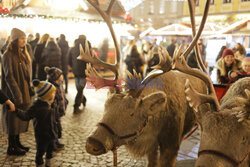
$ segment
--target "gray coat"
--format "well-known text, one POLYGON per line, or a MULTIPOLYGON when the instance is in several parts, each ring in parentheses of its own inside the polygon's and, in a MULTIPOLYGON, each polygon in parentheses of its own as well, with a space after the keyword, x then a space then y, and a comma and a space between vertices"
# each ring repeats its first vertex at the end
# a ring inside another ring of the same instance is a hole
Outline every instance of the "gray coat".
MULTIPOLYGON (((26 64, 24 59, 21 55, 17 55, 13 53, 14 52, 10 49, 3 55, 2 66, 2 89, 5 94, 13 101, 17 108, 24 110, 27 110, 31 104, 30 87, 31 75, 31 64, 29 60, 26 64)), ((6 105, 4 105, 2 111, 2 123, 3 131, 8 134, 12 135, 16 135, 27 131, 28 129, 29 122, 27 121, 23 121, 18 118, 15 113, 7 111, 6 105)))

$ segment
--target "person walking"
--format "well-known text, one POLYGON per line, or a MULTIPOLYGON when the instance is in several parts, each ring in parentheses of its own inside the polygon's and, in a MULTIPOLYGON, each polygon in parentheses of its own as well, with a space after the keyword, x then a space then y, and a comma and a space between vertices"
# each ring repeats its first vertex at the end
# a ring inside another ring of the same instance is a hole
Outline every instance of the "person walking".
MULTIPOLYGON (((24 32, 16 28, 12 28, 10 39, 10 43, 6 51, 3 56, 2 67, 2 89, 5 94, 13 101, 17 108, 24 110, 24 111, 28 109, 31 104, 31 94, 33 94, 30 84, 31 80, 31 60, 28 52, 26 46, 26 36, 24 32)), ((7 155, 23 155, 30 150, 29 148, 22 145, 20 141, 20 134, 26 132, 27 132, 28 128, 29 122, 20 120, 14 113, 8 112, 8 107, 5 105, 3 105, 2 114, 2 123, 3 131, 8 134, 8 146, 7 155)))
MULTIPOLYGON (((51 37, 48 41, 48 42, 43 52, 42 57, 43 65, 45 66, 52 67, 56 67, 60 69, 62 69, 62 66, 61 51, 59 47, 56 43, 54 39, 52 38, 51 37)), ((46 77, 47 75, 45 71, 46 77)))
MULTIPOLYGON (((80 54, 80 44, 85 50, 85 46, 86 36, 84 36, 84 38, 81 36, 82 37, 75 40, 75 45, 74 47, 70 49, 68 57, 69 66, 72 68, 72 71, 75 77, 75 81, 77 92, 77 94, 75 98, 74 111, 75 115, 76 114, 82 111, 80 108, 80 106, 82 103, 85 108, 86 104, 86 98, 83 94, 83 91, 85 87, 86 83, 86 76, 85 72, 86 68, 86 62, 81 60, 78 60, 77 58, 80 54)), ((91 50, 91 46, 89 46, 90 48, 91 50)))
POLYGON ((33 79, 38 78, 41 80, 46 80, 46 74, 44 70, 45 64, 44 66, 44 61, 42 55, 46 44, 49 38, 49 34, 44 34, 41 38, 37 45, 35 49, 34 56, 34 64, 31 66, 33 66, 32 73, 32 77, 33 79))
POLYGON ((58 44, 61 50, 61 59, 62 67, 63 75, 65 82, 65 93, 69 92, 68 91, 68 60, 67 55, 68 57, 69 46, 67 40, 66 42, 66 38, 64 34, 61 34, 60 36, 60 40, 59 38, 58 44))

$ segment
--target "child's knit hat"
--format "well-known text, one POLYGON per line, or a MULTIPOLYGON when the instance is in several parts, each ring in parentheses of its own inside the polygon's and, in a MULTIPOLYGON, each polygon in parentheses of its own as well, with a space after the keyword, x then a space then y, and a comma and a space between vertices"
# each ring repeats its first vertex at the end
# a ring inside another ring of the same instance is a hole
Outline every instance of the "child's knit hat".
POLYGON ((46 101, 50 100, 51 96, 56 90, 55 86, 49 82, 43 81, 41 81, 37 79, 36 79, 34 80, 33 81, 33 85, 36 93, 38 97, 45 101, 46 101))
POLYGON ((245 57, 242 61, 242 66, 249 65, 250 65, 250 57, 245 57))
POLYGON ((61 76, 63 72, 58 68, 54 67, 50 67, 52 68, 46 66, 44 69, 48 76, 48 80, 54 82, 61 76))

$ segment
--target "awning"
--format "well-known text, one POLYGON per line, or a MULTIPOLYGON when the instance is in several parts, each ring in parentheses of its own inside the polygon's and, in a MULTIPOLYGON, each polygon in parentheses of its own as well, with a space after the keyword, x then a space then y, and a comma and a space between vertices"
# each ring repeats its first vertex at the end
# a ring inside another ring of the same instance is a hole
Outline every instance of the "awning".
POLYGON ((155 36, 167 36, 171 35, 182 36, 192 35, 191 28, 190 28, 187 26, 180 24, 173 24, 166 26, 157 30, 151 32, 150 35, 155 36))

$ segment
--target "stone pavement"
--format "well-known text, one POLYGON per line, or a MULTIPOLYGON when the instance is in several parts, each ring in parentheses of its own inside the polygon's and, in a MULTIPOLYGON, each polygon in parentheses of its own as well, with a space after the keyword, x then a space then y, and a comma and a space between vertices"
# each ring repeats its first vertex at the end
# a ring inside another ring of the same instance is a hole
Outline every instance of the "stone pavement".
MULTIPOLYGON (((86 138, 95 130, 97 122, 101 119, 103 113, 104 101, 106 99, 107 89, 102 89, 97 91, 90 89, 85 90, 85 94, 88 100, 86 108, 84 112, 80 114, 76 115, 73 114, 73 107, 74 97, 76 93, 73 80, 70 81, 69 90, 70 90, 67 96, 69 103, 67 111, 66 116, 62 118, 63 134, 61 141, 65 144, 65 148, 55 153, 54 162, 55 166, 66 167, 108 167, 113 165, 113 156, 111 152, 104 155, 98 156, 93 156, 87 153, 85 149, 86 138)), ((24 156, 19 157, 11 156, 6 156, 7 144, 7 135, 3 134, 1 124, 0 125, 0 166, 7 167, 31 167, 35 166, 35 162, 34 162, 36 150, 33 129, 31 121, 30 126, 28 132, 21 135, 21 142, 26 146, 30 146, 31 150, 24 156)), ((182 143, 181 148, 179 152, 178 158, 179 162, 178 162, 177 166, 182 167, 193 166, 195 160, 191 160, 196 158, 199 142, 199 136, 197 132, 196 132, 187 140, 182 143)), ((146 162, 145 158, 137 159, 131 157, 124 147, 118 148, 118 167, 142 167, 146 166, 146 162)))

